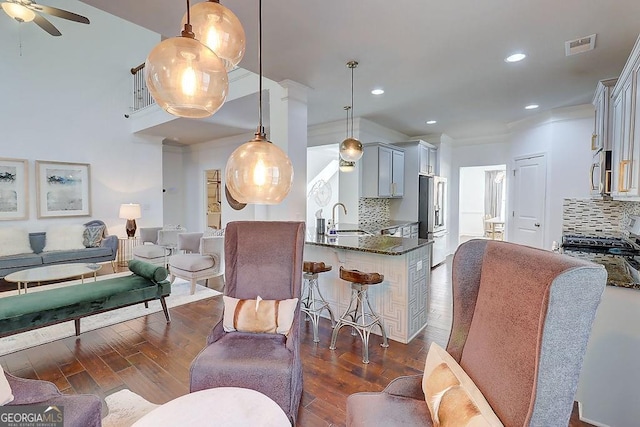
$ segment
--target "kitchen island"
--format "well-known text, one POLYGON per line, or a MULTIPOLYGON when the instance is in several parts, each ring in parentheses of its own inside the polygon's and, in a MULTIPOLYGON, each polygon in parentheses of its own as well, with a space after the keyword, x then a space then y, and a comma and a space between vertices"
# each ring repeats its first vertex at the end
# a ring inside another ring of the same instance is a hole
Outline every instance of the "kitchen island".
MULTIPOLYGON (((334 236, 317 234, 315 229, 307 229, 304 257, 305 261, 323 262, 334 267, 331 271, 320 274, 318 281, 321 293, 330 305, 337 319, 348 307, 351 295, 350 284, 339 277, 339 268, 352 269, 370 273, 374 272, 384 275, 384 282, 371 286, 368 291, 369 300, 374 310, 382 316, 388 338, 403 343, 409 343, 427 324, 427 294, 430 281, 430 256, 432 240, 403 238, 379 235, 357 235, 358 231, 357 227, 340 227, 341 234, 334 236)), ((375 327, 373 333, 380 334, 375 327)))

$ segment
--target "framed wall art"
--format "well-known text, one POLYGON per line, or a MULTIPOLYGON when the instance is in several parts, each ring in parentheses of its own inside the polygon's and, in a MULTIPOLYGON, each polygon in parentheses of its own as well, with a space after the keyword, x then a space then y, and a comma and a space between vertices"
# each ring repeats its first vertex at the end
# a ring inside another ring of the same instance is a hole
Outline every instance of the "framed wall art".
POLYGON ((90 164, 75 163, 36 161, 36 173, 38 218, 86 216, 91 215, 90 182, 90 164))
POLYGON ((28 218, 28 160, 20 159, 0 158, 0 220, 19 220, 28 218))

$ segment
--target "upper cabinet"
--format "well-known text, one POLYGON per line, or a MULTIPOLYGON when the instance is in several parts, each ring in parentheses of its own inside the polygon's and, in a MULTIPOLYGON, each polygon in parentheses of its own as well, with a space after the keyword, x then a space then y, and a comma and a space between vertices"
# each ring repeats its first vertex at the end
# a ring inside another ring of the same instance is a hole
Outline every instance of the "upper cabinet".
POLYGON ((612 92, 611 104, 612 108, 611 127, 612 125, 613 173, 612 195, 616 198, 627 198, 632 197, 636 198, 640 196, 640 169, 639 164, 640 154, 640 39, 639 38, 612 92))
POLYGON ((425 175, 437 175, 437 149, 420 141, 418 144, 419 154, 419 173, 425 175))
POLYGON ((362 169, 363 173, 362 188, 362 197, 383 198, 403 197, 404 193, 404 150, 387 144, 377 143, 364 145, 364 153, 362 159, 362 169))
POLYGON ((603 80, 598 83, 593 101, 595 109, 595 118, 593 136, 592 134, 591 148, 594 153, 602 149, 610 150, 612 145, 612 130, 610 125, 611 121, 611 115, 610 102, 612 90, 618 79, 613 79, 603 80))

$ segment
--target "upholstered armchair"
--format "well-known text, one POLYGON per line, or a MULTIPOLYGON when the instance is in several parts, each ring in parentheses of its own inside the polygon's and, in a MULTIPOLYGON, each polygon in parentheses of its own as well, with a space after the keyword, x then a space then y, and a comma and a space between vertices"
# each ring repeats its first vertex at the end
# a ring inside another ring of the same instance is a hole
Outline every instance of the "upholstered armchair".
POLYGON ((68 395, 61 393, 53 383, 46 381, 19 378, 5 372, 3 372, 10 386, 14 399, 6 406, 27 405, 56 406, 60 408, 64 408, 64 423, 65 427, 101 427, 101 413, 102 405, 101 400, 98 396, 85 394, 77 395, 68 395))
POLYGON ((268 396, 278 403, 294 424, 302 392, 302 367, 300 355, 300 308, 299 303, 301 288, 304 239, 304 222, 232 222, 227 225, 225 240, 226 281, 224 295, 232 298, 256 300, 259 295, 263 300, 283 300, 299 298, 292 312, 293 321, 287 335, 276 333, 226 332, 223 326, 224 316, 213 328, 207 340, 207 345, 191 364, 190 383, 191 392, 217 387, 231 386, 254 389, 268 396))
POLYGON ((170 280, 171 284, 178 277, 190 281, 191 287, 191 294, 194 294, 196 284, 198 280, 206 280, 207 287, 211 278, 224 275, 224 236, 219 236, 203 237, 203 233, 199 232, 179 233, 177 248, 180 253, 170 256, 168 262, 170 280))
POLYGON ((166 267, 167 265, 168 256, 177 248, 178 234, 186 231, 186 229, 179 227, 172 227, 168 228, 158 227, 146 227, 140 228, 140 240, 142 244, 132 248, 133 258, 142 261, 155 265, 166 267))
MULTIPOLYGON (((446 350, 473 381, 504 426, 555 426, 568 425, 583 359, 593 320, 606 283, 606 272, 602 266, 551 252, 499 241, 472 240, 458 247, 453 260, 452 282, 453 292, 453 326, 446 350)), ((355 393, 347 399, 347 426, 433 425, 422 388, 423 374, 396 378, 380 393, 355 393)))

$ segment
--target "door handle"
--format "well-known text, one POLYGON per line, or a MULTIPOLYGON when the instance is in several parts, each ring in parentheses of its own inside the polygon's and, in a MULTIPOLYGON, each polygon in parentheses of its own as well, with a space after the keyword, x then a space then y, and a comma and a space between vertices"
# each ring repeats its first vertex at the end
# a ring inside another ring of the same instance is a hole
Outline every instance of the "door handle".
POLYGON ((540 227, 540 223, 534 223, 535 228, 536 227, 540 227))

